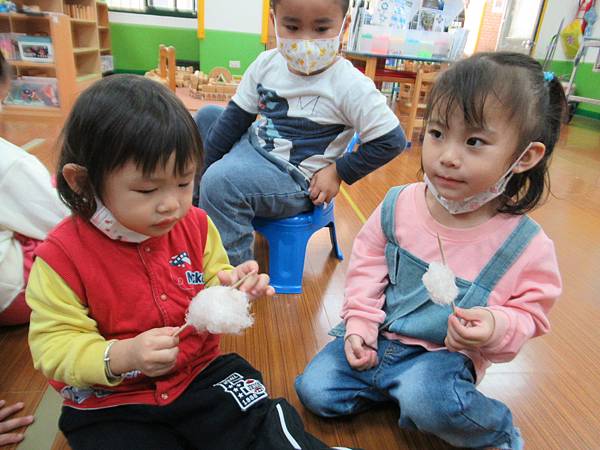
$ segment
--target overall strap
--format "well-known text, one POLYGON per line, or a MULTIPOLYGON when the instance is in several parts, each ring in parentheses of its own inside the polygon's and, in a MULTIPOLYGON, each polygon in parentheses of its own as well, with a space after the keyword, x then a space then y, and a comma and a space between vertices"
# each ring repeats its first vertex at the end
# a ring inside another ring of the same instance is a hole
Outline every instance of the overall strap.
POLYGON ((399 245, 396 239, 395 232, 395 212, 398 196, 408 185, 394 186, 388 191, 383 201, 381 211, 381 222, 382 230, 388 241, 397 245, 399 245))
POLYGON ((495 287, 498 281, 503 277, 506 272, 519 257, 536 234, 540 231, 540 227, 535 221, 524 215, 515 228, 480 273, 475 281, 476 284, 491 292, 495 287))

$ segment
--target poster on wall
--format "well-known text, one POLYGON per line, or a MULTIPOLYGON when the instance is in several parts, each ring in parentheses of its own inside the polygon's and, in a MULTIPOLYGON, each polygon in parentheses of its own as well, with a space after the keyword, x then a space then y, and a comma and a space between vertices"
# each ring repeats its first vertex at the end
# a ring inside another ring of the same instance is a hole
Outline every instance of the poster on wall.
POLYGON ((419 12, 419 17, 417 29, 426 31, 443 32, 445 23, 443 9, 444 11, 444 1, 438 0, 422 0, 422 6, 419 12))
POLYGON ((408 29, 410 23, 417 13, 420 6, 420 0, 381 0, 377 2, 371 22, 373 24, 393 29, 408 29))

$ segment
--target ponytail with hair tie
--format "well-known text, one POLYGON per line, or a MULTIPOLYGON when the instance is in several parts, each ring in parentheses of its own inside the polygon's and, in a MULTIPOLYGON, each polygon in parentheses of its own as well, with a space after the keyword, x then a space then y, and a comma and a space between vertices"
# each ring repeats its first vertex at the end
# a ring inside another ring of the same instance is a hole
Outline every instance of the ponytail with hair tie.
POLYGON ((546 84, 548 84, 555 78, 555 74, 553 72, 549 72, 545 71, 544 74, 544 79, 546 84))

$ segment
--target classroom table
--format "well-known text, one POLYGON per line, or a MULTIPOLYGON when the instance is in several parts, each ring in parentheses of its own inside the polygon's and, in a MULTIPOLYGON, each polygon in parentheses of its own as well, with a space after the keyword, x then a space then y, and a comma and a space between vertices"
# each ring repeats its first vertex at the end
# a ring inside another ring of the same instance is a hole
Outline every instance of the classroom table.
POLYGON ((401 71, 385 69, 385 61, 388 59, 401 59, 407 61, 425 62, 434 63, 447 63, 452 62, 446 58, 432 58, 401 55, 379 54, 367 53, 345 50, 343 53, 345 58, 351 61, 361 61, 365 62, 364 74, 374 81, 383 82, 411 83, 415 81, 416 73, 412 71, 401 71))

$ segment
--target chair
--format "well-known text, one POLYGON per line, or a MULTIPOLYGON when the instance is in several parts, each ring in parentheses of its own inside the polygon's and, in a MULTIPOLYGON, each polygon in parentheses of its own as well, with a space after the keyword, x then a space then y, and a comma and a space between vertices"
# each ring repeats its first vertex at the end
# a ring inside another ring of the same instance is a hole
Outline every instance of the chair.
POLYGON ((334 218, 334 206, 333 201, 326 205, 315 206, 313 211, 299 214, 292 217, 281 219, 255 218, 252 225, 256 231, 265 237, 269 245, 269 265, 270 283, 278 294, 293 294, 302 292, 302 281, 306 249, 310 237, 321 228, 328 227, 334 253, 337 259, 342 260, 344 256, 338 246, 334 218))
POLYGON ((420 68, 417 73, 415 84, 413 88, 409 103, 405 103, 405 105, 409 110, 408 122, 405 130, 407 139, 412 142, 412 136, 415 128, 422 128, 425 120, 421 117, 417 117, 418 111, 425 111, 427 100, 427 96, 435 80, 440 73, 439 71, 433 71, 427 72, 422 68, 420 68))

